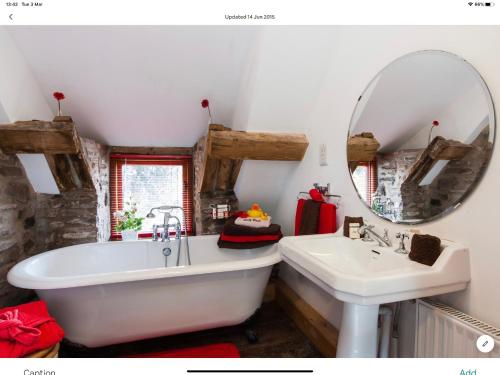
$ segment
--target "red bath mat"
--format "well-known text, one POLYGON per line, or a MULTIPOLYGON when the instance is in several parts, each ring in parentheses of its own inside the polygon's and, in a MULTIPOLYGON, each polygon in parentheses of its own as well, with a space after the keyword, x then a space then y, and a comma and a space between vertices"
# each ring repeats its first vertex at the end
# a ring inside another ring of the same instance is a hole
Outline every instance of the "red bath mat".
POLYGON ((240 354, 239 351, 235 345, 230 343, 223 343, 219 344, 213 344, 204 346, 189 348, 170 350, 127 356, 130 358, 239 358, 240 354))

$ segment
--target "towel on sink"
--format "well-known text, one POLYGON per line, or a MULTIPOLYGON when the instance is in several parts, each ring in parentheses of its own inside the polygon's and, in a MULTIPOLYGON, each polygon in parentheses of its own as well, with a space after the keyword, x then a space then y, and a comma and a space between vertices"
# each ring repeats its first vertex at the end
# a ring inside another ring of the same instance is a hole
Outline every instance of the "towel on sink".
POLYGON ((425 265, 432 266, 441 254, 441 242, 440 238, 430 235, 414 234, 411 243, 411 250, 409 254, 409 258, 414 261, 418 262, 425 265))

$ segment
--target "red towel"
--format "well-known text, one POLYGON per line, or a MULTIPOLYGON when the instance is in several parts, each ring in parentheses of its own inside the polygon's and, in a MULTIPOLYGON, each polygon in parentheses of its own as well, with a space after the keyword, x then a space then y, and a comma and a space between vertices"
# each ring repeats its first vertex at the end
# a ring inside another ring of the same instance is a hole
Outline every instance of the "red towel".
POLYGON ((279 241, 282 237, 281 231, 279 234, 273 235, 258 235, 242 236, 228 235, 223 232, 220 235, 220 240, 230 242, 235 242, 239 243, 250 242, 273 241, 279 241))
MULTIPOLYGON (((320 208, 319 220, 318 225, 318 234, 335 233, 337 229, 336 224, 336 206, 333 204, 323 203, 320 208)), ((295 236, 299 235, 304 205, 306 200, 304 199, 298 199, 295 220, 295 236)))
POLYGON ((192 348, 172 350, 135 355, 127 356, 130 358, 239 358, 240 354, 238 349, 234 344, 226 343, 219 344, 215 344, 192 348))
POLYGON ((45 302, 41 301, 37 301, 17 306, 0 309, 0 357, 5 358, 22 357, 34 352, 52 347, 63 339, 64 333, 62 329, 48 313, 45 302))
POLYGON ((336 205, 328 203, 323 203, 320 208, 318 228, 318 234, 335 233, 336 231, 336 205))
POLYGON ((303 208, 305 203, 305 199, 299 199, 297 202, 296 214, 295 219, 295 236, 299 235, 300 227, 302 218, 303 208))

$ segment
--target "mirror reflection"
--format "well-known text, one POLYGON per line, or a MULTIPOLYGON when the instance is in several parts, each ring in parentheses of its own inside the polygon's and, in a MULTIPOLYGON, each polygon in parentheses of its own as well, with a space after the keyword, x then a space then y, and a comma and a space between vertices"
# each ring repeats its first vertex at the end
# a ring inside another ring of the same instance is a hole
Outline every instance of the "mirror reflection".
POLYGON ((348 167, 354 184, 360 197, 377 215, 393 222, 406 223, 417 223, 428 221, 452 210, 470 193, 481 177, 490 159, 493 145, 495 120, 491 97, 484 82, 476 70, 467 62, 455 55, 440 51, 421 51, 403 57, 390 64, 375 77, 360 97, 352 118, 347 143, 348 167))

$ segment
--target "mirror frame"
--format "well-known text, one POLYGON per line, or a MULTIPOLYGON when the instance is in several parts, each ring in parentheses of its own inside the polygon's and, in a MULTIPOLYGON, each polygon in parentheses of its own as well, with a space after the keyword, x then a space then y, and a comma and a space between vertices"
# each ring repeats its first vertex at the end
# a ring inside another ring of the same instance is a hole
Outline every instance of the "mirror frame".
POLYGON ((356 194, 366 208, 374 215, 384 220, 394 224, 407 225, 411 226, 423 224, 438 220, 455 211, 458 207, 462 206, 467 199, 471 196, 484 177, 489 167, 493 157, 497 134, 496 118, 497 119, 493 97, 483 77, 475 67, 464 58, 456 54, 442 50, 430 50, 419 50, 405 54, 391 61, 380 70, 368 83, 360 95, 359 95, 350 119, 346 140, 346 165, 351 182, 356 194), (490 126, 493 131, 492 146, 492 152, 490 157, 487 161, 482 173, 479 174, 467 192, 461 197, 460 201, 449 207, 438 214, 431 217, 412 222, 398 221, 394 221, 373 211, 373 210, 362 197, 357 189, 348 165, 348 155, 347 143, 351 135, 351 131, 356 112, 360 104, 360 100, 371 86, 380 76, 384 72, 394 63, 401 60, 419 54, 429 54, 444 55, 461 61, 471 72, 478 80, 483 88, 486 98, 492 119, 490 126))

